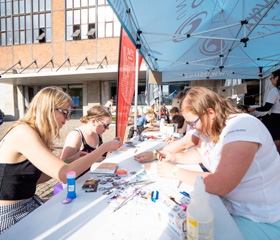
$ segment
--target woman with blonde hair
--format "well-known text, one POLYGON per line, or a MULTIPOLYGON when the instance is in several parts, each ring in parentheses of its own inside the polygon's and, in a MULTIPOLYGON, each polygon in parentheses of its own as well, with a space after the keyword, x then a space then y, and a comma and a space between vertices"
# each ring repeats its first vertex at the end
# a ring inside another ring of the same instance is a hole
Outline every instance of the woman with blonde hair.
POLYGON ((221 96, 206 88, 198 87, 194 87, 188 91, 181 103, 181 111, 187 123, 198 131, 200 139, 197 148, 184 153, 171 153, 167 151, 162 151, 165 156, 161 162, 158 162, 158 174, 163 177, 174 178, 183 181, 188 184, 193 185, 196 177, 199 174, 203 176, 207 192, 219 195, 246 239, 280 239, 280 194, 274 194, 280 191, 280 158, 271 136, 266 127, 256 118, 238 110, 229 102, 221 96), (185 164, 191 164, 202 163, 210 172, 197 172, 179 168, 168 161, 185 164))
MULTIPOLYGON (((68 171, 75 171, 79 175, 89 167, 107 151, 114 151, 120 146, 120 141, 116 140, 109 141, 103 144, 95 151, 69 164, 67 164, 51 153, 54 149, 54 138, 58 138, 60 129, 70 117, 70 110, 72 103, 70 96, 57 87, 46 87, 37 93, 31 102, 29 107, 24 117, 17 122, 6 134, 1 140, 0 145, 0 234, 3 232, 42 204, 42 200, 35 194, 36 188, 36 184, 43 182, 51 178, 57 179, 65 183, 67 182, 66 175, 68 171)), ((79 152, 72 158, 79 158, 79 152)))
MULTIPOLYGON (((87 112, 87 115, 82 117, 80 121, 84 124, 68 134, 65 141, 64 147, 61 154, 60 158, 64 160, 69 159, 68 161, 71 161, 71 157, 78 152, 81 151, 88 153, 90 153, 95 150, 102 145, 103 141, 101 136, 105 131, 109 129, 109 125, 111 124, 112 116, 108 109, 106 107, 99 105, 91 107, 87 112)), ((106 157, 105 153, 98 161, 102 161, 106 157)))

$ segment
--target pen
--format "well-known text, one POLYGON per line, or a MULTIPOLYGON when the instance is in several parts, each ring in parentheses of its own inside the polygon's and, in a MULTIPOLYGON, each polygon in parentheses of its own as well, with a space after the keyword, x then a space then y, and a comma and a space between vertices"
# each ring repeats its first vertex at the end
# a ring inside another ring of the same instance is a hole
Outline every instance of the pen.
POLYGON ((177 187, 177 188, 181 188, 180 187, 182 183, 182 181, 179 181, 179 183, 177 187))

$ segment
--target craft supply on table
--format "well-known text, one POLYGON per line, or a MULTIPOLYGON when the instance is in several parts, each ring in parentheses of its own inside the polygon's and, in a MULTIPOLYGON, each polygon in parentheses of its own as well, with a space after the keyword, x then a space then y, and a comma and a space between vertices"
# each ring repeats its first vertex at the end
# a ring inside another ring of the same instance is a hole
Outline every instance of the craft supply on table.
POLYGON ((191 240, 206 239, 214 239, 214 215, 209 203, 209 198, 210 198, 209 194, 205 190, 205 186, 202 175, 197 175, 196 180, 194 187, 194 191, 190 193, 191 197, 191 201, 188 207, 187 216, 187 239, 191 240))
POLYGON ((69 171, 71 172, 67 172, 67 198, 75 199, 76 197, 76 181, 75 183, 76 176, 76 172, 74 171, 69 171))

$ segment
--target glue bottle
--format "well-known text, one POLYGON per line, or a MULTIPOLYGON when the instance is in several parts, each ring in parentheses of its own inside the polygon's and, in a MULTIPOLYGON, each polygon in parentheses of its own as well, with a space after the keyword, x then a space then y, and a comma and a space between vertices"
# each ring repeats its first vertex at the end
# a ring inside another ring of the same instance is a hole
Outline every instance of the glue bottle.
POLYGON ((75 199, 76 197, 76 183, 75 185, 76 172, 74 171, 69 171, 71 172, 67 172, 67 198, 75 199))
POLYGON ((205 185, 202 176, 198 174, 194 187, 194 191, 190 193, 191 201, 187 209, 187 240, 196 240, 201 239, 214 240, 214 221, 213 223, 214 217, 213 212, 209 204, 209 200, 210 196, 205 190, 205 185))

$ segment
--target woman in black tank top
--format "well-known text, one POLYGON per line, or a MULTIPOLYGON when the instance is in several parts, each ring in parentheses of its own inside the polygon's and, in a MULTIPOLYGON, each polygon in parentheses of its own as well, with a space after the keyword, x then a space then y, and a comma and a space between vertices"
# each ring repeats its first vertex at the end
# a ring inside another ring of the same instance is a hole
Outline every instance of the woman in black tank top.
MULTIPOLYGON (((68 162, 70 157, 80 151, 88 153, 92 152, 96 149, 103 143, 101 135, 108 129, 111 122, 112 117, 110 112, 103 106, 99 105, 91 108, 87 111, 87 115, 82 117, 80 120, 84 124, 67 135, 65 143, 60 158, 65 161, 67 158, 68 162)), ((101 158, 96 161, 102 161, 106 156, 106 152, 101 158)))
POLYGON ((80 158, 80 153, 71 157, 76 159, 74 163, 66 164, 51 152, 54 150, 54 138, 59 136, 59 131, 70 118, 70 110, 73 103, 71 97, 60 88, 56 87, 46 87, 38 92, 32 100, 23 118, 17 121, 15 125, 11 127, 8 133, 0 141, 0 234, 27 215, 43 203, 41 199, 35 195, 36 185, 53 178, 66 183, 66 178, 67 172, 74 171, 79 175, 88 168, 103 155, 106 151, 115 151, 122 142, 118 140, 114 140, 104 143, 100 147, 100 140, 99 136, 105 131, 105 125, 110 123, 111 116, 103 118, 99 120, 90 120, 95 133, 93 141, 88 141, 88 135, 84 135, 87 142, 91 147, 97 148, 86 156, 80 158), (100 121, 104 120, 104 124, 100 121))

